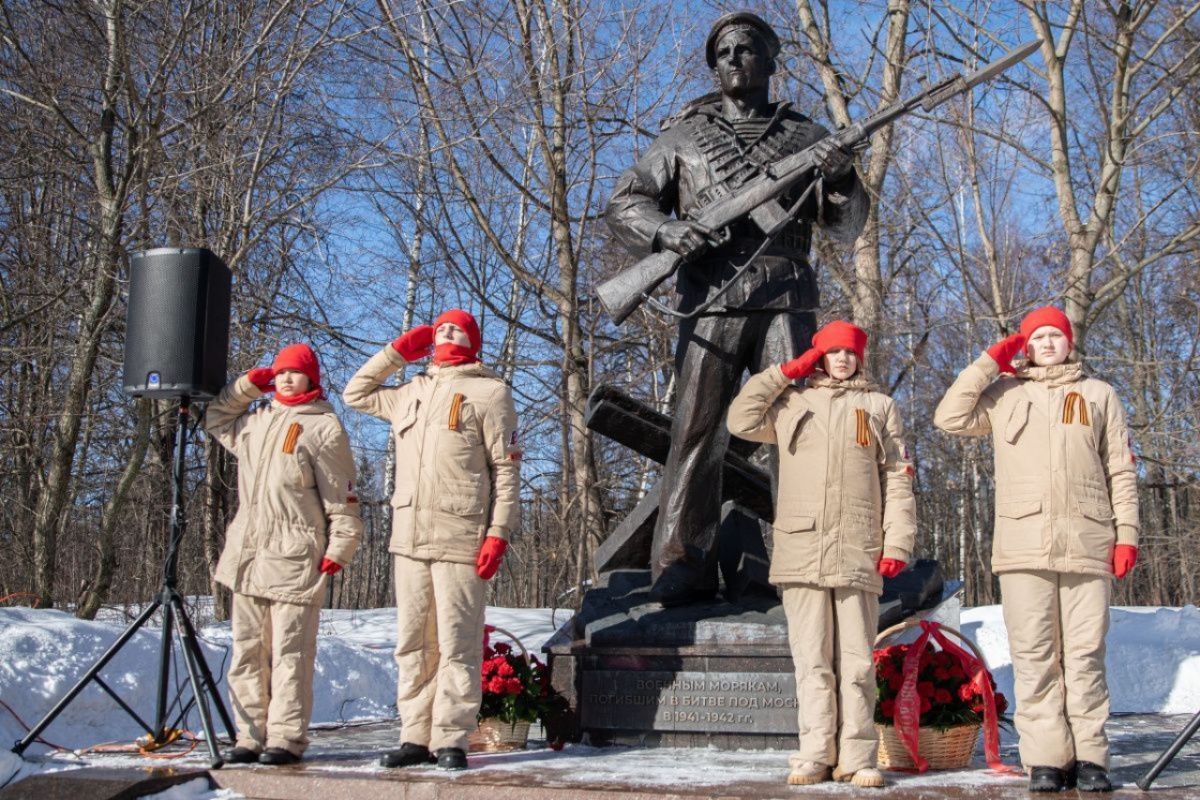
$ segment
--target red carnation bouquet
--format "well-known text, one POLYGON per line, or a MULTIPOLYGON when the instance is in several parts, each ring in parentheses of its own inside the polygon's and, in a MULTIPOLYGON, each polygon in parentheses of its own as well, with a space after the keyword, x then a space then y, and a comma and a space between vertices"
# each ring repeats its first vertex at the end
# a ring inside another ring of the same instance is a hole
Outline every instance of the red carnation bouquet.
POLYGON ((567 700, 550 685, 550 670, 534 656, 515 653, 511 645, 503 642, 492 644, 489 639, 494 627, 485 626, 481 678, 483 697, 478 719, 493 718, 509 725, 524 722, 545 721, 561 713, 567 706, 567 700))
MULTIPOLYGON (((984 721, 985 699, 983 693, 974 686, 961 661, 945 650, 937 651, 927 639, 920 654, 916 687, 920 705, 919 726, 942 730, 963 724, 980 724, 984 721)), ((874 651, 874 658, 877 687, 875 722, 886 725, 895 725, 896 706, 899 693, 904 681, 904 668, 911 644, 898 644, 874 651)), ((1003 694, 995 692, 995 682, 990 673, 985 673, 994 695, 997 714, 1003 714, 1007 708, 1007 701, 1003 694)))

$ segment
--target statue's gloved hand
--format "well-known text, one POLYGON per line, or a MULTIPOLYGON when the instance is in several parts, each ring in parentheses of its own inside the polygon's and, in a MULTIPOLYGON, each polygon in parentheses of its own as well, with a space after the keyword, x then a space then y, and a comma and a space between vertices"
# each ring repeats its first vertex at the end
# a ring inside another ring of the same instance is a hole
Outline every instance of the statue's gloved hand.
POLYGON ((827 138, 816 143, 813 147, 813 152, 818 169, 825 178, 830 181, 837 181, 847 176, 853 168, 853 154, 831 138, 827 138))
POLYGON ((721 242, 719 235, 703 224, 688 220, 669 220, 659 227, 655 238, 660 250, 670 250, 686 258, 690 257, 709 247, 718 246, 721 242))

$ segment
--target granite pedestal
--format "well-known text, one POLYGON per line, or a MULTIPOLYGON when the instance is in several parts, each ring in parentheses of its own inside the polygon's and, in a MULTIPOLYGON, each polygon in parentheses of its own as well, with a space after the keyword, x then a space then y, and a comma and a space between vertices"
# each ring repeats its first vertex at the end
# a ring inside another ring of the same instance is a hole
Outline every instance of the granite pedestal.
MULTIPOLYGON (((784 612, 777 598, 746 592, 735 603, 722 599, 668 609, 648 599, 650 579, 648 570, 619 570, 603 574, 600 583, 586 594, 580 611, 546 645, 554 686, 571 701, 572 713, 554 734, 594 745, 711 746, 726 748, 793 748, 798 731, 795 683, 784 612)), ((935 562, 918 562, 910 575, 881 599, 881 629, 922 608, 931 609, 952 595, 958 586, 945 587, 935 562)))

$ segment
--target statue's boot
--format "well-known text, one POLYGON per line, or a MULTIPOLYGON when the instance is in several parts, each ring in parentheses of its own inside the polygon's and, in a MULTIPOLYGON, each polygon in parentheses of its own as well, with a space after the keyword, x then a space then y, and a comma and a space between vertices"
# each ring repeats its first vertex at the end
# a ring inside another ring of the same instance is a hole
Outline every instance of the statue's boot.
POLYGON ((716 566, 710 569, 697 567, 687 562, 677 561, 665 567, 653 582, 649 593, 650 599, 659 603, 666 607, 674 607, 713 600, 719 587, 716 566))

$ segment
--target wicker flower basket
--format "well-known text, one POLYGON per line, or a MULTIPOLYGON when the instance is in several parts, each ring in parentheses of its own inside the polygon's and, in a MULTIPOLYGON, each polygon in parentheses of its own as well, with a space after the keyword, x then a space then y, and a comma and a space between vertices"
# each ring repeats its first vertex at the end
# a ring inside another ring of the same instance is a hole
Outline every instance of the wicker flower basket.
MULTIPOLYGON (((981 724, 972 723, 939 730, 925 727, 919 728, 918 752, 929 764, 930 769, 956 769, 968 766, 978 740, 981 724)), ((875 724, 879 741, 877 764, 882 769, 903 769, 916 767, 895 726, 875 724)), ((919 620, 911 619, 880 632, 875 640, 877 647, 889 637, 919 626, 919 620)), ((943 624, 940 630, 959 639, 985 664, 985 659, 975 644, 958 631, 943 624)))
POLYGON ((525 749, 527 742, 531 723, 523 720, 511 725, 493 717, 482 719, 475 731, 469 736, 469 752, 502 752, 525 749))
MULTIPOLYGON (((495 717, 488 717, 480 721, 476 730, 472 732, 469 738, 469 752, 502 752, 525 749, 527 743, 531 723, 527 721, 519 721, 511 725, 495 717)), ((494 630, 510 639, 521 650, 521 657, 528 663, 530 659, 527 649, 518 637, 506 630, 493 626, 494 630)))
MULTIPOLYGON (((977 742, 981 726, 977 723, 952 727, 943 731, 922 727, 919 731, 918 753, 928 761, 930 769, 956 769, 965 767, 969 764, 977 742)), ((885 769, 902 769, 916 767, 905 747, 895 726, 875 724, 879 739, 877 762, 879 767, 885 769)))

